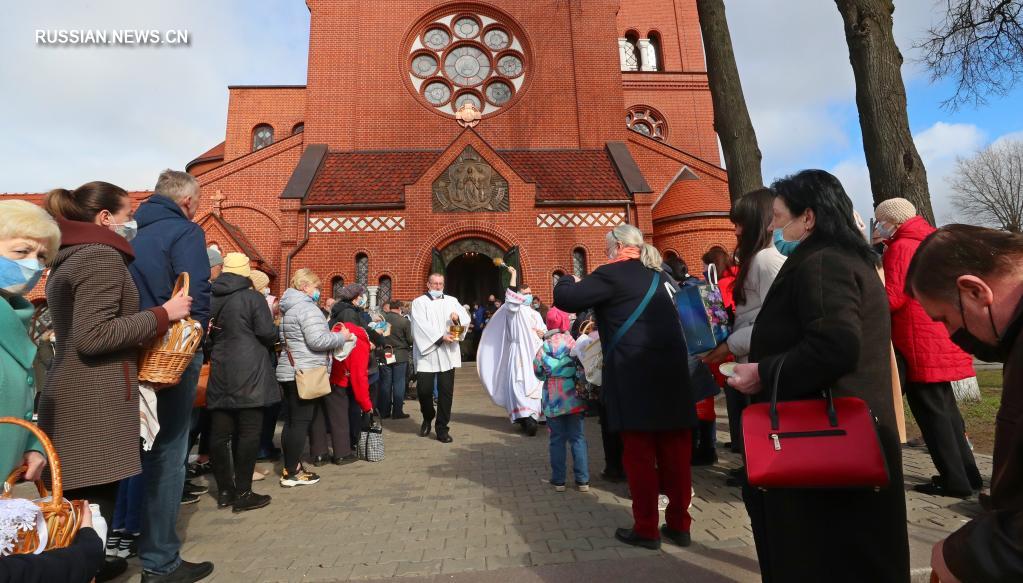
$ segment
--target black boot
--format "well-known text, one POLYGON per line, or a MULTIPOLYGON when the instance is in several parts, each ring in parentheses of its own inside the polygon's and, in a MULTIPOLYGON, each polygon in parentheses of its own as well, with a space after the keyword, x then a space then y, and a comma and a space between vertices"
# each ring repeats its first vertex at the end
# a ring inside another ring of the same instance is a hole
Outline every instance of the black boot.
POLYGON ((524 428, 527 435, 531 437, 536 435, 538 430, 538 424, 536 420, 530 417, 525 419, 524 424, 524 428))
POLYGON ((229 507, 234 503, 235 499, 235 494, 233 490, 219 490, 217 498, 217 507, 221 509, 229 507))
POLYGON ((689 532, 673 530, 666 525, 660 527, 662 538, 666 539, 678 546, 683 547, 687 547, 691 545, 691 536, 689 532))
POLYGON ((615 538, 621 542, 632 546, 636 546, 653 550, 658 550, 662 542, 658 539, 649 539, 641 537, 635 533, 632 529, 618 528, 615 533, 615 538))
POLYGON ((182 560, 178 567, 172 572, 165 574, 157 574, 143 571, 142 578, 142 583, 193 583, 201 580, 209 576, 213 571, 214 567, 211 562, 193 563, 182 560))
POLYGON ((109 581, 123 574, 127 569, 127 563, 126 559, 119 557, 110 557, 108 556, 95 576, 95 581, 100 582, 109 581))
POLYGON ((420 437, 428 437, 431 432, 431 428, 432 420, 423 420, 419 434, 420 437))
POLYGON ((233 512, 237 513, 265 507, 271 502, 271 496, 267 495, 256 494, 250 490, 239 494, 233 504, 233 512))

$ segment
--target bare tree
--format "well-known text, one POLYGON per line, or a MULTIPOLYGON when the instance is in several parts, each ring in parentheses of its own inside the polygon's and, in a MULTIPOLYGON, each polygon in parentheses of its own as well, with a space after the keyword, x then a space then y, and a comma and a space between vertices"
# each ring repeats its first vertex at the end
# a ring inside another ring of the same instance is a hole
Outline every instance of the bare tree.
POLYGON ((761 163, 762 156, 746 104, 732 46, 723 0, 697 0, 697 7, 704 44, 708 76, 714 111, 714 127, 720 139, 729 181, 729 193, 732 203, 745 193, 763 187, 761 163))
POLYGON ((1003 141, 988 147, 970 158, 957 160, 957 170, 950 183, 955 193, 952 198, 953 204, 963 217, 981 225, 999 228, 1016 233, 1023 232, 1023 141, 1003 141))
POLYGON ((909 127, 905 86, 901 75, 902 55, 894 40, 892 15, 895 9, 892 0, 834 0, 842 17, 856 85, 856 101, 859 115, 865 155, 875 204, 894 197, 907 198, 929 222, 934 223, 925 168, 914 143, 909 127))
POLYGON ((1023 75, 1023 0, 944 0, 945 8, 942 22, 928 31, 926 37, 916 46, 924 51, 922 60, 930 69, 933 79, 954 78, 956 85, 954 94, 942 104, 953 111, 964 103, 983 104, 987 94, 1004 95, 1012 89, 1023 75))

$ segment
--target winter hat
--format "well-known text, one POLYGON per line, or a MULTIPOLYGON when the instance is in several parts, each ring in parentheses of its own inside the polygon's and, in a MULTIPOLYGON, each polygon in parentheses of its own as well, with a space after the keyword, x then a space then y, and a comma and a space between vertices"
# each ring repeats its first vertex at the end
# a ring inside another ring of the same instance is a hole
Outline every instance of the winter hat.
POLYGON ((875 207, 875 216, 878 222, 886 222, 892 225, 900 225, 917 215, 917 211, 911 202, 903 198, 894 198, 883 201, 875 207))
POLYGON ((341 289, 337 295, 337 299, 343 301, 349 301, 365 293, 367 289, 362 284, 354 283, 355 284, 350 284, 341 289))
POLYGON ((207 250, 208 259, 210 268, 215 267, 224 263, 223 257, 220 251, 214 246, 210 246, 207 250))
POLYGON ((269 287, 270 280, 267 274, 259 270, 251 270, 249 277, 252 281, 255 289, 259 291, 269 287))
POLYGON ((228 254, 224 257, 223 264, 223 273, 231 273, 245 277, 250 277, 251 271, 249 258, 244 253, 233 252, 228 254))

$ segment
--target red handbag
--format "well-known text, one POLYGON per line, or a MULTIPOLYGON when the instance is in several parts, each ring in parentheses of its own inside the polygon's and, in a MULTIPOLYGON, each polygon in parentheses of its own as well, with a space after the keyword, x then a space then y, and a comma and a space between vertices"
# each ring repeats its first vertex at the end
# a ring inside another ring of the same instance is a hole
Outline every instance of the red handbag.
POLYGON ((852 397, 834 398, 830 389, 825 390, 825 398, 778 402, 778 386, 784 361, 783 357, 774 371, 771 402, 752 404, 743 411, 742 420, 748 482, 752 486, 762 488, 881 488, 889 485, 889 473, 877 431, 875 418, 863 399, 852 397))

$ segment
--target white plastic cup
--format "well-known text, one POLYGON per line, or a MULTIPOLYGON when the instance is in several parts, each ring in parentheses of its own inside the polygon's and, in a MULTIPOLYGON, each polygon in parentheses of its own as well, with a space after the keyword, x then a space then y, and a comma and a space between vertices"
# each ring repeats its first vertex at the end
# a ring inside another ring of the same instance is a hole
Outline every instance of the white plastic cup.
POLYGON ((106 521, 100 512, 100 508, 98 504, 90 504, 89 506, 92 516, 93 524, 93 528, 96 532, 103 543, 105 549, 108 529, 106 521))

